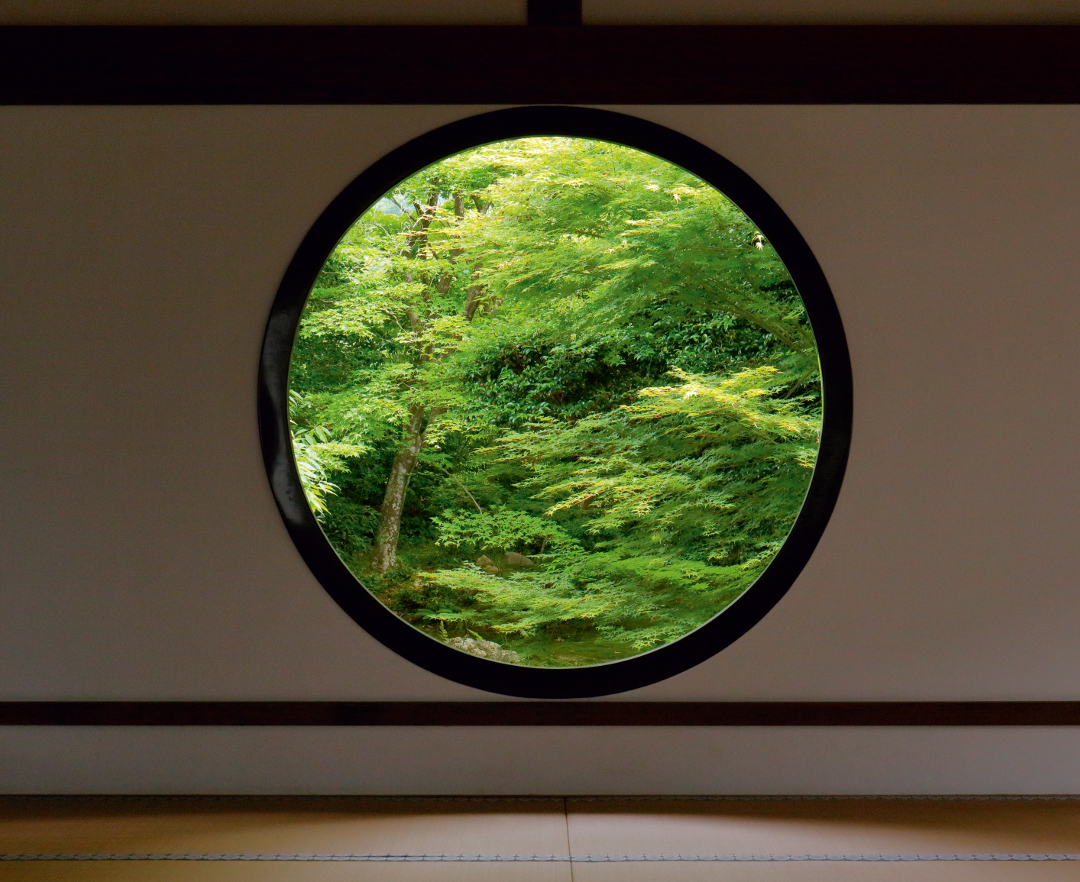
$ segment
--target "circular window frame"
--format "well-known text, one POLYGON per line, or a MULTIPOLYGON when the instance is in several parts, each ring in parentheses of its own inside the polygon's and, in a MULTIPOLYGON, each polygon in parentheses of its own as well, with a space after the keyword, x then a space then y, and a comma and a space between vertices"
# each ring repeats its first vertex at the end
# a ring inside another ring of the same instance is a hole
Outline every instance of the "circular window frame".
POLYGON ((259 371, 258 420, 264 461, 275 500, 290 536, 308 567, 333 600, 367 633, 410 662, 447 679, 493 693, 530 698, 567 699, 619 693, 670 678, 716 655, 754 627, 784 596, 804 568, 823 533, 838 497, 850 447, 852 420, 852 375, 843 324, 826 278, 804 238, 774 200, 742 170, 706 146, 664 126, 621 113, 577 107, 543 106, 510 108, 461 119, 421 135, 380 159, 359 175, 331 202, 303 239, 280 284, 266 328, 259 371), (381 604, 346 567, 322 531, 306 499, 294 459, 289 427, 288 383, 291 355, 302 311, 319 272, 343 235, 369 207, 405 178, 443 158, 483 144, 529 136, 567 136, 609 141, 644 151, 682 167, 720 191, 748 215, 775 248, 787 268, 804 303, 817 343, 823 390, 823 422, 816 464, 806 497, 788 537, 759 578, 730 605, 697 629, 670 643, 629 658, 583 667, 541 668, 494 662, 451 648, 409 624, 381 604))

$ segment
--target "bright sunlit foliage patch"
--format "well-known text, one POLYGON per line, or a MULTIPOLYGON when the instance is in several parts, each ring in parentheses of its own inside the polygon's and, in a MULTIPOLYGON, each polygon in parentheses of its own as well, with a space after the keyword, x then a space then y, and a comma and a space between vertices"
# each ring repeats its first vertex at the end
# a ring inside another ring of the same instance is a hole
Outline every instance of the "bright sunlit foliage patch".
POLYGON ((292 442, 309 502, 333 547, 359 580, 390 610, 439 641, 498 661, 535 666, 578 666, 624 658, 676 640, 721 612, 756 580, 784 542, 806 495, 817 456, 821 422, 821 387, 815 340, 801 300, 783 263, 753 222, 716 189, 675 165, 628 147, 578 138, 534 137, 478 147, 431 165, 395 188, 357 220, 327 261, 305 307, 290 369, 292 442))

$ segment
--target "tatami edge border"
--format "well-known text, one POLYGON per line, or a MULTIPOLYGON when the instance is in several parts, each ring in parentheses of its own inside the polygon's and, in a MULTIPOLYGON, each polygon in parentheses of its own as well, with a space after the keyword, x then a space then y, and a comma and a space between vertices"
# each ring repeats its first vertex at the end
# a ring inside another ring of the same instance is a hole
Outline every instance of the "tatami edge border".
POLYGON ((636 727, 643 726, 851 726, 855 727, 1080 726, 1080 701, 840 702, 655 702, 563 701, 404 702, 277 701, 0 701, 0 726, 343 726, 352 727, 397 726, 475 727, 514 726, 636 727))

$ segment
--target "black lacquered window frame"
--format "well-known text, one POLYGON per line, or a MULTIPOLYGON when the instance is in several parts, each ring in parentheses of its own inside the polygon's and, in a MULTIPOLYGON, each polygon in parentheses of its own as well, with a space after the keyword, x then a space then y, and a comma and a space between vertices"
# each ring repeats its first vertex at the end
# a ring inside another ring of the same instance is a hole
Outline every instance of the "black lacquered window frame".
POLYGON ((267 474, 286 527, 309 568, 338 605, 371 635, 408 660, 443 677, 491 692, 531 698, 572 698, 610 694, 641 687, 678 674, 721 651, 758 623, 786 593, 806 564, 824 530, 839 493, 849 449, 852 420, 852 384, 850 363, 840 316, 826 280, 808 245, 778 205, 745 173, 702 144, 662 126, 623 114, 586 108, 549 106, 512 108, 466 118, 434 130, 393 151, 358 176, 324 211, 302 242, 283 279, 273 305, 264 340, 259 380, 259 425, 267 474), (305 497, 293 456, 288 415, 288 374, 294 340, 306 299, 329 254, 358 217, 396 184, 433 162, 480 144, 533 135, 558 135, 606 140, 644 150, 683 167, 720 190, 753 219, 785 263, 803 299, 817 340, 824 395, 824 419, 817 463, 806 500, 786 542, 757 581, 727 609, 691 633, 671 643, 628 659, 585 667, 551 669, 496 663, 450 648, 403 621, 381 604, 344 565, 323 533, 305 497))

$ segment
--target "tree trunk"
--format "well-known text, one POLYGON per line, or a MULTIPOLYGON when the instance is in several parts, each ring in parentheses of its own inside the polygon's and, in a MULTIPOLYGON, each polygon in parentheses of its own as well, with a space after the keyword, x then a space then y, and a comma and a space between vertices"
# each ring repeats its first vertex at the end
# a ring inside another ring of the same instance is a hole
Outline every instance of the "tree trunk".
POLYGON ((394 458, 380 511, 380 516, 373 548, 371 567, 375 572, 383 574, 395 566, 401 519, 410 478, 426 439, 426 431, 423 407, 415 406, 410 408, 411 417, 407 434, 406 445, 394 458))
MULTIPOLYGON (((410 418, 405 447, 396 454, 387 483, 372 552, 371 569, 383 575, 396 565, 396 554, 399 542, 401 519, 410 478, 425 444, 428 424, 443 413, 445 409, 435 408, 428 413, 423 405, 414 405, 409 408, 410 418)), ((415 239, 410 239, 409 245, 426 239, 427 231, 438 205, 438 193, 432 193, 425 206, 414 202, 420 227, 415 239)), ((471 321, 477 307, 481 286, 473 286, 468 289, 465 312, 467 320, 471 321)), ((446 274, 434 280, 434 289, 442 295, 449 291, 453 281, 452 274, 446 274)), ((465 204, 463 195, 454 194, 454 214, 461 219, 465 213, 465 204)), ((416 311, 410 308, 407 315, 411 328, 418 329, 424 320, 416 311)), ((455 249, 450 254, 451 262, 461 255, 461 249, 455 249)), ((431 356, 429 352, 424 354, 424 361, 431 356)))

